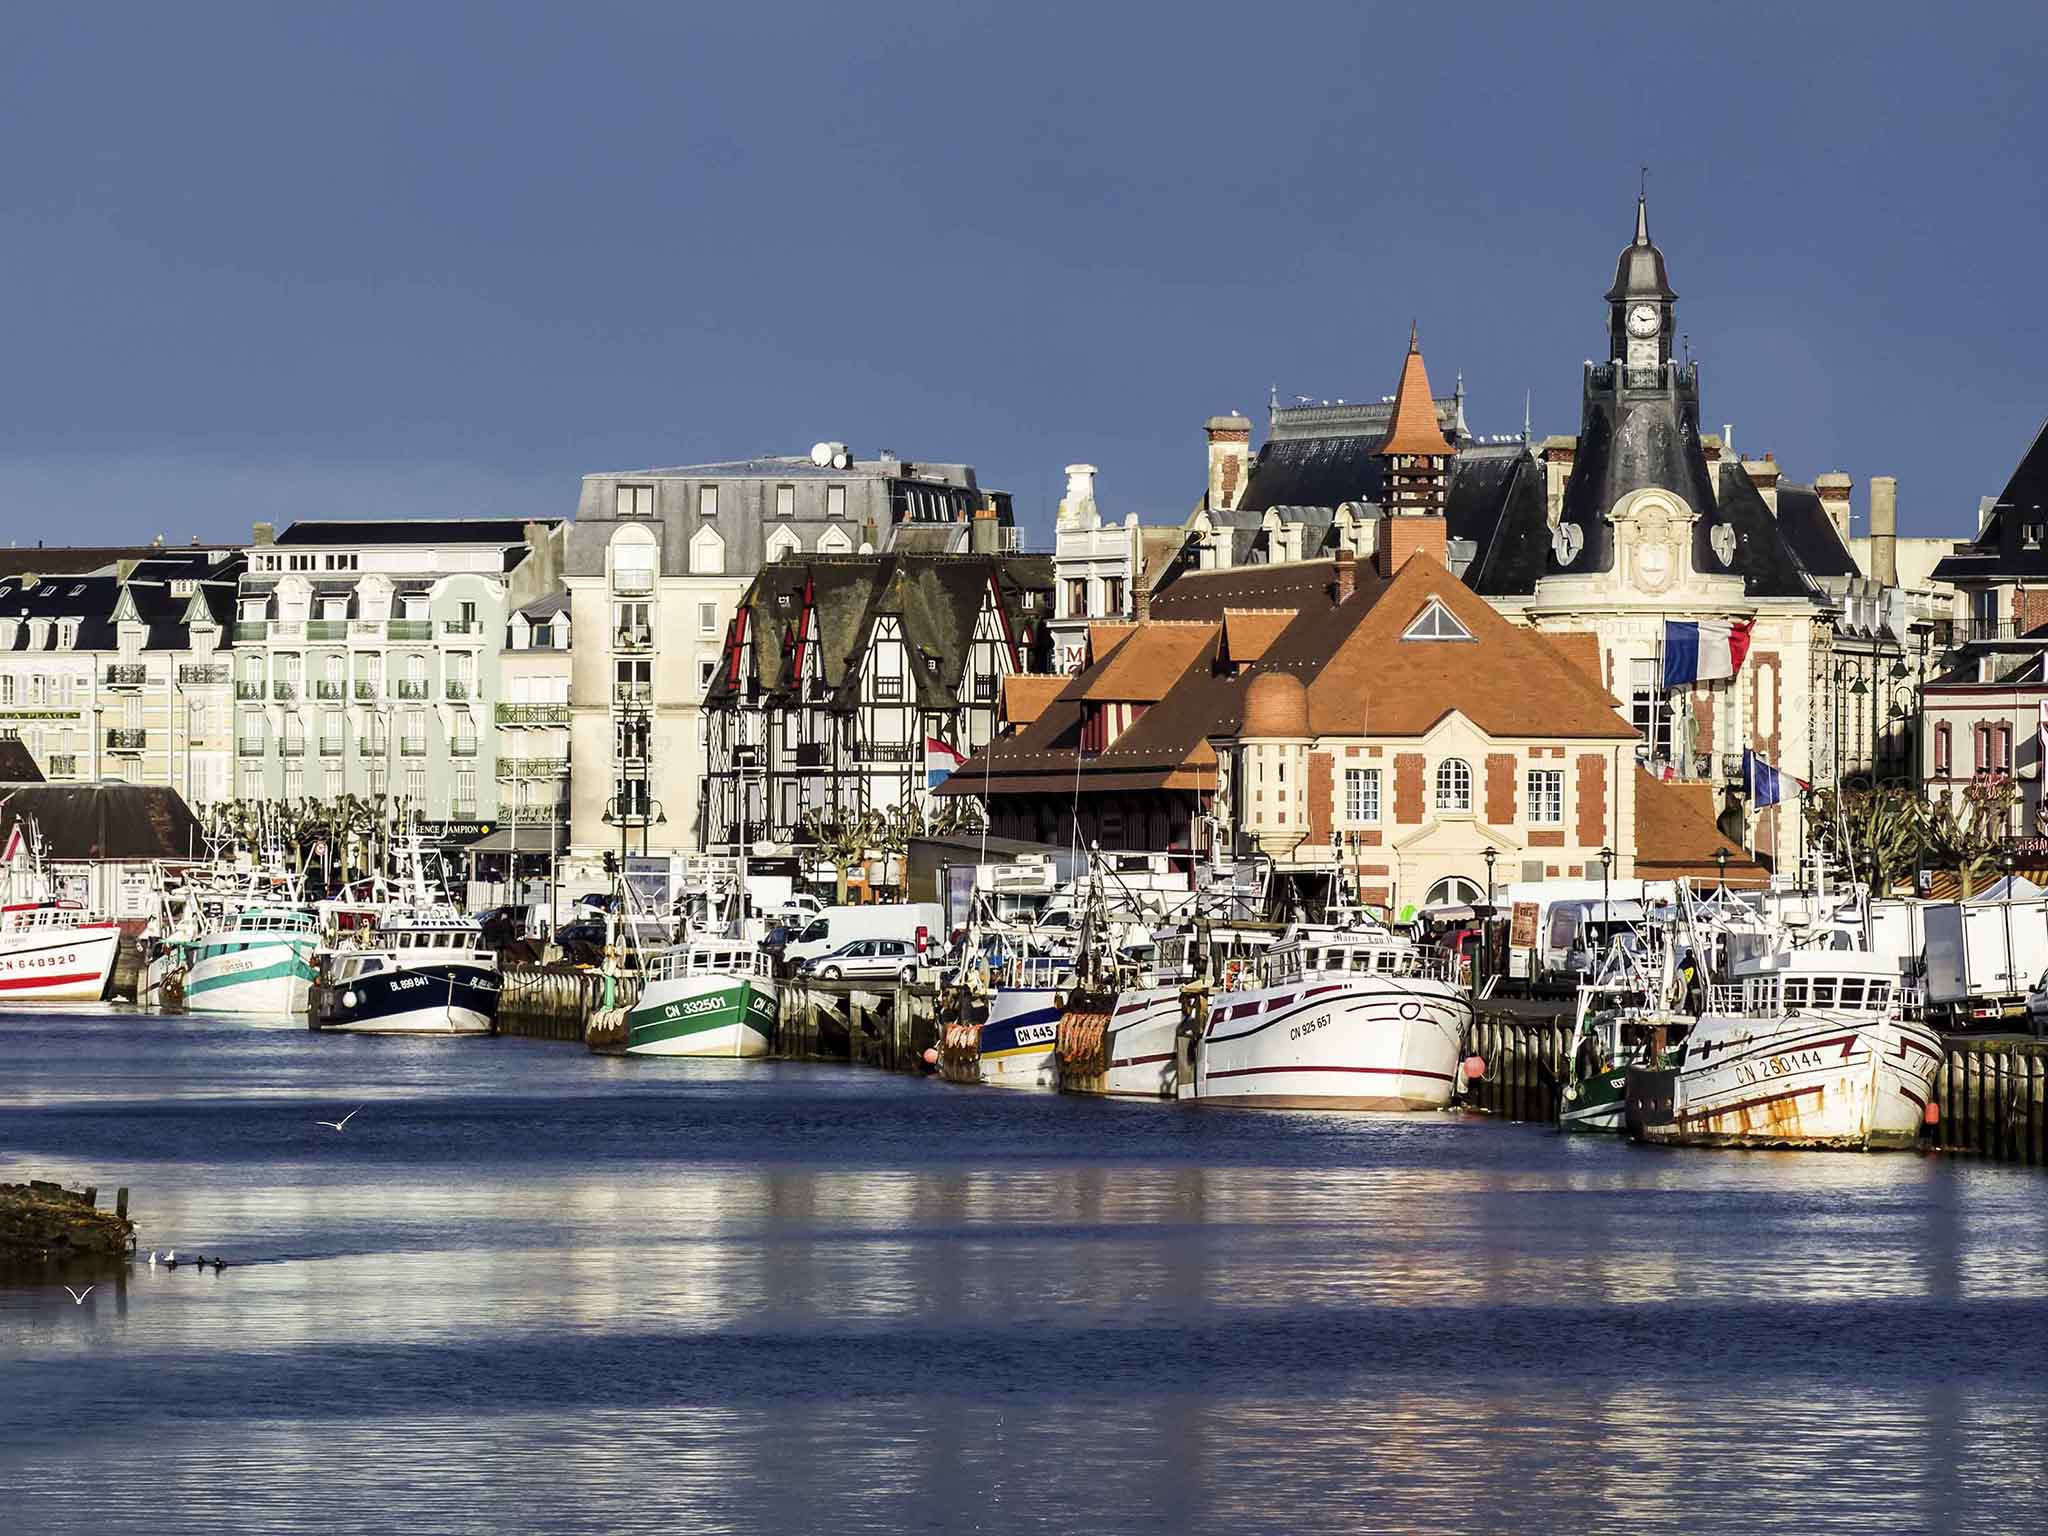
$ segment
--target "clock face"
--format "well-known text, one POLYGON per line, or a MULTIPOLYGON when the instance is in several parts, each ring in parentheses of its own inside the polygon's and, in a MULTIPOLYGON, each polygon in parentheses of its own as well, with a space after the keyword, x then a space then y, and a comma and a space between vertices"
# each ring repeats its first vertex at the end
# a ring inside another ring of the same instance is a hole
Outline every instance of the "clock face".
POLYGON ((1655 305, 1644 303, 1635 304, 1628 312, 1626 322, 1629 333, 1639 338, 1647 338, 1655 335, 1661 327, 1661 313, 1655 305))

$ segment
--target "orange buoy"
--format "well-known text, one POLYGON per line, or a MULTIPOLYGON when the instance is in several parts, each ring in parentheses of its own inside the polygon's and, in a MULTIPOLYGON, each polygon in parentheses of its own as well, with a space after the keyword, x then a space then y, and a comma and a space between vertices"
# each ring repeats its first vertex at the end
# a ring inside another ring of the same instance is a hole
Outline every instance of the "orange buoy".
POLYGON ((1924 1124, 1931 1127, 1939 1125, 1940 1117, 1939 1104, 1931 1100, 1925 1104, 1923 1114, 1924 1124))
POLYGON ((1483 1058, 1475 1054, 1466 1058, 1462 1064, 1464 1075, 1469 1080, 1475 1080, 1482 1079, 1485 1075, 1486 1065, 1483 1058))

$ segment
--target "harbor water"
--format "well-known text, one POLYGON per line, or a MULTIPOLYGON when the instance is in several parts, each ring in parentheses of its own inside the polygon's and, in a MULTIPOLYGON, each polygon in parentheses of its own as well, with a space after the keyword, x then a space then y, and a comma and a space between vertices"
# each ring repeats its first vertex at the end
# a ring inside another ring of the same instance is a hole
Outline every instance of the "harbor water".
POLYGON ((2048 1521, 2048 1184, 2037 1171, 1929 1156, 1669 1151, 1470 1117, 1376 1118, 1099 1102, 816 1065, 611 1058, 541 1041, 336 1038, 294 1023, 50 1010, 0 1018, 0 1177, 130 1186, 142 1247, 225 1255, 224 1271, 136 1267, 75 1303, 54 1282, 0 1279, 0 1478, 15 1531, 371 1531, 1304 1531, 2025 1529, 2048 1521))

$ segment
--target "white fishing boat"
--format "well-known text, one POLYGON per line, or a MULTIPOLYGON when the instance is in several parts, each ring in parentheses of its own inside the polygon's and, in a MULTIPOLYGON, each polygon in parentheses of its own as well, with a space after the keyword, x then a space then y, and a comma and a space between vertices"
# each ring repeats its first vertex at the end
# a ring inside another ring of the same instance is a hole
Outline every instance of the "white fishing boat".
POLYGON ((750 940, 730 937, 703 937, 651 957, 641 994, 625 1015, 625 1052, 632 1055, 755 1058, 769 1054, 780 1007, 772 957, 750 940))
POLYGON ((120 931, 115 920, 88 910, 81 903, 55 897, 45 861, 43 838, 33 817, 23 816, 13 827, 0 862, 5 882, 0 884, 0 1003, 98 1002, 107 995, 119 949, 120 931))
POLYGON ((1648 1142, 1729 1147, 1800 1147, 1867 1150, 1912 1148, 1918 1140, 1943 1050, 1938 1032, 1919 1020, 1893 956, 1854 951, 1811 949, 1761 955, 1737 967, 1729 984, 1713 988, 1708 1009, 1693 1027, 1671 1065, 1631 1067, 1627 1075, 1627 1124, 1631 1135, 1648 1142))
POLYGON ((1338 929, 1317 926, 1294 929, 1269 952, 1260 985, 1216 994, 1178 1086, 1179 1097, 1221 1106, 1394 1111, 1441 1109, 1458 1085, 1461 1043, 1472 1013, 1470 1001, 1456 983, 1455 958, 1425 949, 1381 926, 1338 929))
POLYGON ((307 1010, 320 940, 319 922, 309 909, 287 906, 256 906, 229 912, 194 939, 172 941, 167 953, 172 963, 182 969, 185 1005, 202 1011, 265 1014, 299 1014, 307 1010))

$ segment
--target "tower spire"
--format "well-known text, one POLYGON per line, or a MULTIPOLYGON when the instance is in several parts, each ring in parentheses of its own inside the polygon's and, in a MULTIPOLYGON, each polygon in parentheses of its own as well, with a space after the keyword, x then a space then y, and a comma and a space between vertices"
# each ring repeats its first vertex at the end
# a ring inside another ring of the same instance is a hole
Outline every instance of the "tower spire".
POLYGON ((1641 166, 1641 172, 1635 234, 1633 243, 1637 246, 1649 246, 1651 242, 1647 226, 1646 196, 1647 192, 1647 164, 1641 166))

